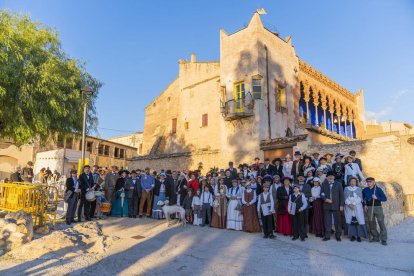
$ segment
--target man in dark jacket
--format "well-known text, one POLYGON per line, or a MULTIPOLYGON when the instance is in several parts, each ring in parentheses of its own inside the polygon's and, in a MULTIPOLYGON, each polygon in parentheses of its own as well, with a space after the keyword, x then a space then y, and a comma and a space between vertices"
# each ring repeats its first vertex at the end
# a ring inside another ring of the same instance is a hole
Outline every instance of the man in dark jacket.
POLYGON ((275 167, 271 164, 270 163, 270 159, 268 158, 267 157, 264 161, 264 168, 261 172, 261 176, 264 177, 266 175, 268 175, 273 176, 275 173, 275 167))
POLYGON ((91 202, 86 200, 86 196, 85 198, 87 192, 93 190, 94 182, 93 176, 91 172, 90 171, 90 167, 89 165, 85 165, 82 173, 79 179, 79 187, 81 191, 80 196, 80 203, 78 209, 78 222, 81 222, 82 213, 82 209, 84 209, 84 213, 86 221, 91 221, 90 214, 91 202))
POLYGON ((33 168, 33 162, 29 161, 27 164, 27 166, 23 168, 23 178, 24 182, 28 182, 32 183, 34 175, 33 168))
POLYGON ((21 177, 20 170, 20 166, 16 166, 15 171, 15 172, 10 175, 10 182, 23 182, 22 178, 21 177))
POLYGON ((237 170, 238 169, 234 168, 234 164, 231 160, 229 163, 229 167, 228 169, 231 173, 232 179, 236 179, 237 177, 237 170))
POLYGON ((295 183, 297 183, 297 177, 300 173, 304 173, 303 168, 303 164, 304 164, 302 159, 301 158, 301 153, 298 151, 296 151, 294 155, 295 156, 295 160, 293 162, 291 173, 291 174, 293 177, 294 184, 295 183))
POLYGON ((126 195, 128 203, 128 216, 131 218, 135 218, 137 217, 138 209, 138 202, 142 192, 141 189, 141 184, 139 178, 137 178, 136 170, 132 170, 131 173, 131 178, 127 179, 124 187, 126 191, 126 195))
POLYGON ((74 218, 76 211, 78 200, 79 195, 80 191, 79 186, 79 182, 77 176, 77 171, 72 169, 71 173, 71 177, 67 178, 66 181, 66 188, 65 193, 69 191, 71 192, 71 194, 68 199, 67 202, 66 222, 68 226, 69 225, 75 222, 74 218))
POLYGON ((325 180, 322 185, 321 192, 321 198, 324 202, 323 207, 324 211, 325 231, 325 236, 323 240, 324 241, 330 240, 332 225, 332 215, 334 219, 335 231, 336 240, 341 242, 341 234, 342 230, 341 217, 340 212, 343 212, 344 206, 344 195, 343 188, 340 184, 335 182, 335 177, 333 173, 329 172, 325 180))

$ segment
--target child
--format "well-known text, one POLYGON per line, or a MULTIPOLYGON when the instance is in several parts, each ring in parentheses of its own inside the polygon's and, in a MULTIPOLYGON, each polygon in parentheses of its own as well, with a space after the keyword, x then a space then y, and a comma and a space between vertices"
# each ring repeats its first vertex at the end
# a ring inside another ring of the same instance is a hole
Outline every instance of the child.
POLYGON ((304 212, 307 208, 308 204, 306 199, 304 195, 300 193, 299 186, 295 185, 293 189, 293 193, 289 197, 288 209, 290 214, 292 215, 293 225, 293 236, 292 240, 297 240, 300 235, 301 241, 304 241, 306 236, 305 229, 305 219, 304 212))
POLYGON ((183 207, 185 210, 186 222, 192 224, 193 222, 193 211, 192 207, 193 195, 193 191, 190 187, 190 189, 188 189, 186 197, 184 199, 183 203, 183 207))
POLYGON ((101 186, 98 184, 96 184, 95 187, 95 191, 98 191, 98 193, 96 193, 96 200, 97 218, 99 219, 103 219, 103 214, 101 210, 101 204, 105 202, 106 203, 107 201, 104 196, 103 190, 101 186))
POLYGON ((274 239, 275 237, 273 234, 273 214, 275 213, 274 206, 274 201, 272 195, 269 191, 270 185, 270 181, 272 180, 267 180, 264 185, 263 188, 263 192, 258 198, 257 210, 259 215, 261 218, 263 226, 264 238, 269 238, 274 239))
POLYGON ((211 209, 213 202, 213 197, 211 193, 208 185, 204 185, 204 190, 201 196, 202 216, 202 222, 201 227, 204 227, 206 223, 206 218, 208 218, 208 222, 210 227, 211 221, 211 209))
POLYGON ((192 207, 194 215, 193 225, 200 225, 202 224, 201 205, 201 201, 200 197, 201 193, 201 189, 199 188, 197 188, 196 193, 193 197, 192 203, 192 207))

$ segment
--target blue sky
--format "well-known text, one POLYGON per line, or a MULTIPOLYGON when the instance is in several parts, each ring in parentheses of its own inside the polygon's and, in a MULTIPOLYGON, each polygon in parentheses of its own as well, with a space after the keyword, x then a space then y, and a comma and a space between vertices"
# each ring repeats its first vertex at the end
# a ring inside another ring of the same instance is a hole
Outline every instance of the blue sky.
POLYGON ((198 60, 219 60, 219 29, 223 28, 228 32, 236 31, 248 23, 256 8, 264 8, 268 13, 261 18, 267 27, 280 33, 282 37, 291 35, 298 56, 346 88, 354 92, 360 88, 364 89, 367 115, 380 121, 403 121, 414 124, 414 1, 406 0, 384 1, 380 0, 350 1, 219 1, 162 1, 48 0, 1 0, 0 7, 30 15, 34 19, 57 30, 65 51, 71 56, 87 62, 87 70, 104 83, 97 104, 99 119, 99 136, 106 138, 144 129, 144 108, 178 75, 178 58, 189 59, 191 53, 195 51, 198 60))

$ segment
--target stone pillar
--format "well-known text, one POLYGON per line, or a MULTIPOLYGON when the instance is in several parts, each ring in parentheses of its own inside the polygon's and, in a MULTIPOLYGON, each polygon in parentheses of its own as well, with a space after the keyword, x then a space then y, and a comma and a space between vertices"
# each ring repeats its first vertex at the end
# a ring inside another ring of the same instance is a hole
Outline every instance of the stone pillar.
POLYGON ((310 95, 310 86, 307 84, 305 84, 304 87, 304 99, 306 103, 306 111, 307 119, 306 117, 307 123, 310 123, 309 107, 310 95))
POLYGON ((326 114, 327 104, 326 95, 323 90, 321 93, 321 106, 323 110, 324 114, 324 127, 326 131, 327 128, 327 123, 326 114))
POLYGON ((336 105, 336 111, 338 123, 338 134, 341 135, 340 129, 341 123, 340 124, 341 116, 341 110, 339 102, 337 100, 336 105))
POLYGON ((331 116, 331 132, 334 132, 334 116, 333 116, 335 109, 334 103, 334 99, 332 98, 328 98, 329 102, 329 109, 331 116))
POLYGON ((348 137, 347 130, 347 119, 348 118, 344 117, 345 129, 344 127, 345 131, 345 136, 348 137))
POLYGON ((313 103, 315 107, 316 122, 316 126, 319 126, 318 109, 319 99, 318 88, 314 87, 313 90, 313 103))

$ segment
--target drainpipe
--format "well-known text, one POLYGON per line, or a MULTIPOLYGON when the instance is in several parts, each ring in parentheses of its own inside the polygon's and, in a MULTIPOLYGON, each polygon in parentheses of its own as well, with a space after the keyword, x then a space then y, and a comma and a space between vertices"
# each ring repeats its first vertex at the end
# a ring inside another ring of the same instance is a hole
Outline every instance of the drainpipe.
POLYGON ((266 45, 264 46, 266 53, 266 81, 267 87, 266 85, 267 91, 267 105, 268 125, 268 135, 269 141, 271 138, 271 130, 270 113, 270 99, 269 86, 269 82, 268 65, 268 50, 266 45))

